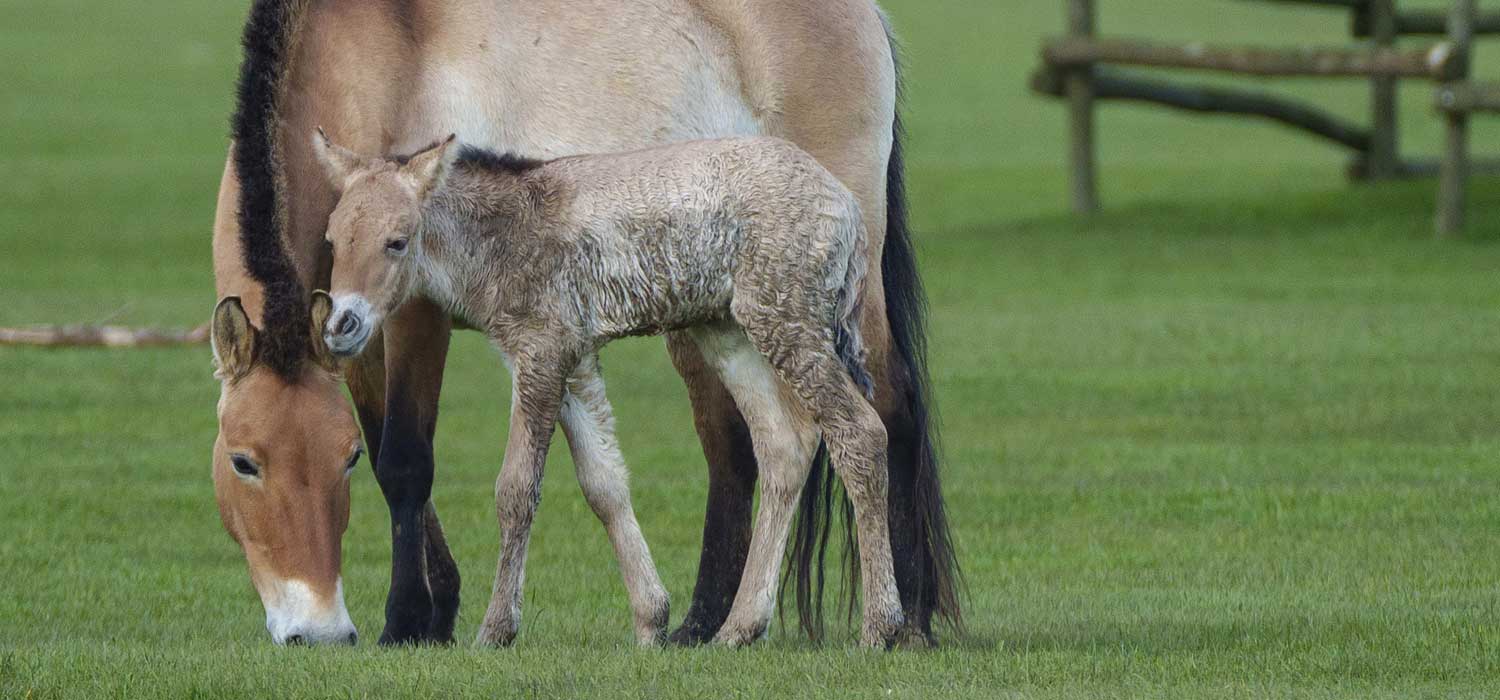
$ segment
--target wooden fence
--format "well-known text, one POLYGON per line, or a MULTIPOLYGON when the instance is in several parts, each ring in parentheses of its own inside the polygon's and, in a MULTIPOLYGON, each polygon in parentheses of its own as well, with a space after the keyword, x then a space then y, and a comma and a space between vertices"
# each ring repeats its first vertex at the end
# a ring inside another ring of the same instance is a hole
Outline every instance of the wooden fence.
POLYGON ((1398 10, 1395 0, 1273 0, 1282 3, 1341 7, 1351 12, 1351 35, 1365 42, 1356 46, 1308 48, 1229 47, 1201 44, 1178 45, 1096 36, 1094 0, 1067 0, 1068 34, 1045 42, 1041 52, 1042 66, 1032 77, 1032 90, 1067 101, 1070 127, 1071 202, 1075 212, 1088 213, 1098 210, 1095 156, 1095 105, 1098 100, 1141 101, 1195 112, 1248 115, 1272 120, 1313 134, 1354 151, 1349 174, 1356 179, 1381 179, 1437 174, 1441 176, 1436 227, 1440 235, 1453 234, 1463 226, 1466 180, 1473 171, 1500 172, 1500 161, 1472 162, 1469 155, 1468 123, 1471 112, 1500 112, 1500 83, 1479 83, 1470 81, 1471 46, 1475 35, 1500 34, 1500 14, 1479 15, 1474 0, 1455 0, 1447 13, 1424 10, 1398 10), (1191 69, 1267 77, 1343 77, 1368 79, 1371 87, 1370 126, 1352 123, 1308 104, 1273 95, 1240 89, 1189 85, 1155 78, 1116 66, 1191 69), (1442 157, 1437 162, 1403 159, 1399 154, 1396 83, 1405 78, 1437 83, 1437 109, 1446 121, 1447 138, 1442 157), (1398 48, 1397 39, 1404 35, 1439 35, 1442 39, 1418 48, 1398 48))

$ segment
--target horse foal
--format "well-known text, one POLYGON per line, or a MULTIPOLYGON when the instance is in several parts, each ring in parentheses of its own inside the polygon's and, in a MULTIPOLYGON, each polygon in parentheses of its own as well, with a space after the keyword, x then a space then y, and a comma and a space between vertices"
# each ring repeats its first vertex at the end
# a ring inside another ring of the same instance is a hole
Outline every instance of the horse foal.
POLYGON ((550 437, 559 419, 570 444, 585 496, 608 530, 626 581, 641 641, 655 641, 666 625, 667 601, 630 506, 625 467, 614 438, 611 412, 598 371, 597 351, 622 336, 669 333, 696 346, 722 379, 747 421, 760 471, 762 495, 748 559, 730 614, 716 641, 740 646, 764 635, 775 608, 776 580, 794 510, 821 433, 855 508, 864 598, 862 643, 888 647, 902 624, 886 516, 886 430, 867 398, 871 392, 858 325, 861 283, 867 264, 862 220, 855 197, 810 156, 788 142, 767 138, 700 141, 622 154, 574 157, 541 163, 453 145, 453 137, 408 158, 364 158, 329 142, 320 132, 314 145, 341 197, 327 228, 334 249, 333 304, 324 337, 332 353, 359 354, 385 318, 413 296, 425 297, 489 336, 506 358, 513 376, 511 430, 495 493, 502 541, 493 596, 478 637, 482 643, 507 644, 518 631, 525 555, 550 437))

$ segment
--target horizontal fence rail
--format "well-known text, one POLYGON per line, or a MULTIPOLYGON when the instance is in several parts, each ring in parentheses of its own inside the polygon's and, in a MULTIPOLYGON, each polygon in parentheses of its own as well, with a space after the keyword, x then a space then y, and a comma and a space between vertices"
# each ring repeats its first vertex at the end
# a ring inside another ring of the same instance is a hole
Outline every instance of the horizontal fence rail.
POLYGON ((1471 173, 1500 173, 1500 161, 1470 162, 1467 121, 1472 113, 1500 113, 1500 83, 1483 83, 1470 80, 1472 42, 1475 36, 1500 33, 1500 13, 1479 14, 1475 0, 1454 0, 1450 12, 1398 9, 1396 0, 1253 0, 1287 5, 1320 6, 1350 12, 1350 34, 1365 42, 1351 46, 1232 46, 1198 42, 1164 43, 1141 38, 1097 37, 1093 0, 1067 0, 1067 35, 1042 42, 1041 67, 1032 74, 1029 87, 1038 94, 1065 100, 1068 107, 1072 208, 1082 214, 1098 208, 1095 155, 1095 104, 1100 100, 1133 101, 1197 113, 1248 116, 1269 120, 1316 136, 1356 154, 1347 172, 1355 179, 1380 179, 1440 175, 1436 225, 1441 236, 1462 228, 1466 181, 1471 173), (1371 85, 1370 127, 1365 127, 1304 102, 1243 88, 1196 85, 1148 76, 1150 69, 1196 70, 1257 77, 1361 78, 1371 85), (1396 90, 1400 80, 1424 80, 1436 85, 1435 107, 1447 125, 1443 157, 1435 161, 1402 159, 1399 153, 1396 90), (1414 49, 1396 46, 1402 35, 1441 35, 1443 39, 1414 49))
POLYGON ((1453 78, 1453 50, 1446 43, 1419 50, 1352 48, 1302 48, 1280 49, 1257 47, 1221 47, 1198 43, 1182 45, 1159 44, 1137 39, 1102 39, 1069 37, 1049 41, 1043 48, 1043 60, 1048 64, 1061 67, 1082 66, 1100 63, 1154 67, 1206 70, 1265 77, 1363 77, 1386 76, 1437 79, 1453 78))

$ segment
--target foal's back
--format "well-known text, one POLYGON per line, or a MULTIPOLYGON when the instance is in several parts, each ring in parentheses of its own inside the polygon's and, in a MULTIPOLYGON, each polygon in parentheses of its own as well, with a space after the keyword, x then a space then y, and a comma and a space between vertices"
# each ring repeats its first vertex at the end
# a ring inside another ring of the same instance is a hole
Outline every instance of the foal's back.
POLYGON ((568 282, 591 290, 597 298, 602 333, 612 335, 659 332, 723 318, 738 288, 787 293, 836 290, 863 232, 857 199, 817 161, 792 143, 767 136, 696 141, 625 153, 564 158, 538 169, 559 205, 546 216, 548 233, 574 242, 582 259, 576 267, 584 275, 568 282))
POLYGON ((848 207, 857 205, 840 181, 806 152, 790 142, 774 137, 740 137, 693 141, 628 152, 561 158, 546 165, 546 171, 573 194, 566 216, 605 228, 615 225, 686 221, 695 216, 711 227, 719 224, 725 217, 774 224, 802 212, 820 212, 830 216, 844 216, 848 207))

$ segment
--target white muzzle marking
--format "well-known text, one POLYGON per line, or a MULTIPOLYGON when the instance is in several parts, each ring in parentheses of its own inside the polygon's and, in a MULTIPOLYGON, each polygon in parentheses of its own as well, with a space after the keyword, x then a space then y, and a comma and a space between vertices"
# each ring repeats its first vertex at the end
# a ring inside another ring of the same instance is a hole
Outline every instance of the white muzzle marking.
POLYGON ((356 630, 345 607, 341 578, 336 583, 334 595, 329 599, 318 597, 305 582, 295 579, 280 579, 267 582, 266 590, 261 591, 261 598, 266 611, 266 626, 276 644, 353 644, 357 639, 356 630))
POLYGON ((333 297, 333 307, 323 331, 325 344, 334 355, 348 357, 356 355, 363 351, 379 321, 379 314, 363 296, 355 294, 340 294, 333 297), (352 321, 353 327, 343 328, 352 321))

